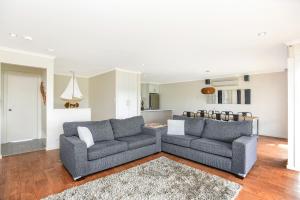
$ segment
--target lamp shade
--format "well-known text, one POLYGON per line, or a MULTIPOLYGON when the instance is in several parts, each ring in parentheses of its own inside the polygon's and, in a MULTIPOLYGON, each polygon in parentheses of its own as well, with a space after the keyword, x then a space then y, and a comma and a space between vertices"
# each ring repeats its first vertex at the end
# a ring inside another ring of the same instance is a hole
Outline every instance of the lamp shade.
POLYGON ((213 87, 204 87, 206 88, 202 88, 201 91, 202 94, 214 94, 215 92, 215 88, 213 87))

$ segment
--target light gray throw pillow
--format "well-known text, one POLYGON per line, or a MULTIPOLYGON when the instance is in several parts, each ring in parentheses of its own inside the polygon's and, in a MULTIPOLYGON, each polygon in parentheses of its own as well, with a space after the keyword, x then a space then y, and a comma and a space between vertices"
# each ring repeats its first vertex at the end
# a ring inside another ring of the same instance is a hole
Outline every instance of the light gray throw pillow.
POLYGON ((90 130, 86 127, 79 127, 81 126, 77 127, 78 134, 80 139, 86 143, 87 147, 88 148, 94 145, 94 142, 92 134, 90 130))
POLYGON ((167 134, 170 135, 184 135, 185 133, 185 129, 184 131, 185 127, 184 128, 185 121, 183 120, 168 120, 168 130, 167 134))

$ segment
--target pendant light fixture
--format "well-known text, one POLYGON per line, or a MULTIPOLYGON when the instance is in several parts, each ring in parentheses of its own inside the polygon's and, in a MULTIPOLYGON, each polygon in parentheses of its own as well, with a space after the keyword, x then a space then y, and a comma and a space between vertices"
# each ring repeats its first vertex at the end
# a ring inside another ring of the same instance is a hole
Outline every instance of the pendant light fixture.
POLYGON ((211 80, 210 79, 206 79, 205 82, 206 85, 208 85, 208 87, 205 87, 201 89, 201 93, 204 94, 214 94, 216 90, 215 89, 214 87, 209 86, 211 82, 211 80))

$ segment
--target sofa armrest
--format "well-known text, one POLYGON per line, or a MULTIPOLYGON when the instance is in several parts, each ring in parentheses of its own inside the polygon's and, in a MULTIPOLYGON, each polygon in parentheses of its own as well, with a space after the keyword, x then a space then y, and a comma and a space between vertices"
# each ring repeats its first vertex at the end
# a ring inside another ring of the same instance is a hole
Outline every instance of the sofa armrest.
POLYGON ((147 134, 155 136, 156 138, 157 151, 160 152, 161 150, 161 136, 165 127, 157 128, 143 127, 142 132, 145 134, 147 134))
POLYGON ((164 127, 162 127, 160 128, 161 136, 166 135, 167 135, 168 131, 168 127, 166 126, 164 127))
POLYGON ((61 160, 64 165, 69 171, 73 177, 75 179, 76 179, 84 175, 85 175, 87 163, 87 145, 76 136, 67 137, 63 135, 60 135, 60 156, 61 160))
POLYGON ((257 136, 242 136, 233 141, 232 146, 232 172, 233 172, 241 176, 245 177, 255 163, 257 158, 257 151, 256 153, 257 147, 257 136))
POLYGON ((154 135, 156 135, 158 133, 161 135, 159 136, 166 135, 168 130, 167 126, 163 126, 165 127, 153 128, 147 127, 143 127, 143 130, 148 131, 150 131, 147 133, 154 135), (151 131, 153 132, 151 133, 150 133, 151 131), (154 130, 154 133, 153 131, 154 130))

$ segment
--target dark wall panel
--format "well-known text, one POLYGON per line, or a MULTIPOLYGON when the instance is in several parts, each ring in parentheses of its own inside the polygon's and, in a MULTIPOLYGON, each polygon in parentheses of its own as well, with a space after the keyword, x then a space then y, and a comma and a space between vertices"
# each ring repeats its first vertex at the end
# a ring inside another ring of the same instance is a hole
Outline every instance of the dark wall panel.
POLYGON ((245 104, 251 104, 251 89, 245 89, 245 104))
POLYGON ((241 90, 237 90, 237 104, 241 104, 241 90))
POLYGON ((222 90, 219 90, 218 93, 218 104, 222 104, 222 90))

